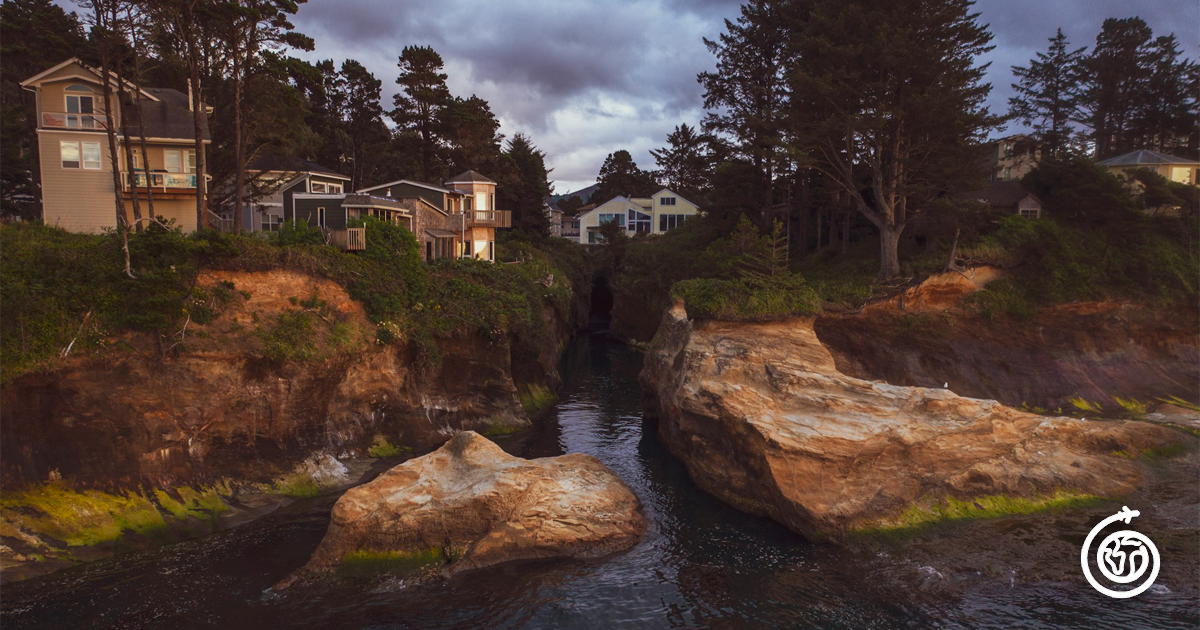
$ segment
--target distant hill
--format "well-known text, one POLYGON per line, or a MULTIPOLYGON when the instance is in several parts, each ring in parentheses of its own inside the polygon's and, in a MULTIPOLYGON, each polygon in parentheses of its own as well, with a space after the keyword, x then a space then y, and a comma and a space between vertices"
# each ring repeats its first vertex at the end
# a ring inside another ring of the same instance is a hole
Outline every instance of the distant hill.
POLYGON ((551 203, 557 203, 572 196, 578 196, 583 202, 585 204, 589 203, 589 200, 598 187, 598 183, 593 185, 576 191, 560 195, 553 195, 551 198, 551 203))

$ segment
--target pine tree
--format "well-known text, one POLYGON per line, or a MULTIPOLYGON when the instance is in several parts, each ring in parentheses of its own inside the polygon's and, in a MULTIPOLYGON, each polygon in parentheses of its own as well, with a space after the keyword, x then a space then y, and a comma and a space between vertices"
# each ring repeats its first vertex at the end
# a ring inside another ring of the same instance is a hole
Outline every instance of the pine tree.
POLYGON ((513 226, 523 231, 544 236, 549 236, 549 218, 544 211, 544 204, 552 189, 548 178, 550 170, 545 167, 545 153, 536 148, 527 136, 517 132, 505 147, 504 156, 511 167, 501 179, 497 192, 500 202, 509 205, 514 214, 513 226))
POLYGON ((1089 126, 1091 139, 1095 147, 1095 159, 1102 159, 1130 151, 1136 147, 1136 121, 1146 87, 1152 32, 1148 25, 1139 17, 1118 19, 1110 18, 1105 20, 1092 53, 1082 62, 1084 85, 1081 95, 1081 114, 1079 121, 1089 126))
POLYGON ((1147 59, 1148 71, 1145 76, 1145 88, 1142 92, 1141 105, 1133 124, 1137 146, 1168 153, 1194 156, 1198 147, 1197 137, 1200 132, 1197 119, 1200 114, 1197 97, 1200 86, 1200 66, 1195 62, 1182 56, 1176 37, 1172 34, 1154 39, 1147 59))
POLYGON ((634 197, 645 197, 657 192, 658 184, 653 174, 640 169, 627 150, 619 150, 608 155, 600 170, 596 189, 590 198, 598 203, 603 203, 617 196, 634 197))
POLYGON ((391 137, 382 119, 383 110, 380 103, 382 82, 357 61, 350 59, 343 62, 339 76, 340 95, 338 99, 341 106, 343 128, 349 142, 351 169, 351 188, 356 191, 371 180, 382 148, 391 137))
POLYGON ((704 39, 706 46, 717 58, 717 72, 702 72, 697 78, 705 90, 704 105, 709 112, 703 122, 704 131, 727 137, 736 157, 744 159, 753 165, 757 175, 759 192, 754 200, 763 226, 769 226, 773 220, 774 191, 776 172, 784 156, 782 151, 784 110, 789 94, 787 76, 788 53, 782 0, 751 0, 744 5, 736 22, 725 20, 725 30, 716 41, 704 39))
POLYGON ((440 55, 430 47, 405 46, 397 64, 400 72, 396 82, 402 89, 395 97, 395 110, 390 114, 398 125, 415 131, 420 136, 421 178, 427 182, 434 181, 440 173, 436 162, 440 156, 444 139, 440 123, 443 111, 452 99, 446 83, 447 75, 441 72, 444 64, 440 55))
POLYGON ((1079 97, 1080 65, 1086 47, 1070 50, 1069 42, 1060 27, 1054 37, 1049 39, 1050 45, 1046 52, 1038 52, 1027 67, 1012 66, 1012 71, 1019 81, 1012 86, 1017 95, 1009 99, 1010 114, 1035 131, 1047 155, 1056 157, 1068 150, 1073 133, 1072 120, 1078 118, 1077 110, 1079 97))
POLYGON ((477 96, 473 95, 468 99, 455 98, 449 102, 443 111, 443 127, 449 147, 448 158, 454 173, 473 169, 486 174, 498 170, 504 136, 499 133, 500 123, 491 110, 487 101, 477 96))
POLYGON ((704 197, 711 186, 710 179, 713 166, 708 137, 697 133, 695 128, 682 123, 667 138, 669 145, 650 152, 656 161, 665 186, 693 201, 698 201, 704 197))
POLYGON ((900 275, 898 245, 901 234, 914 217, 947 190, 972 185, 982 180, 980 142, 1001 120, 988 112, 983 103, 992 88, 984 79, 985 67, 976 63, 979 56, 991 50, 991 34, 980 24, 969 0, 923 0, 912 2, 817 0, 811 3, 807 14, 797 15, 793 43, 792 128, 797 142, 796 155, 817 157, 805 165, 817 170, 840 189, 854 209, 872 223, 880 232, 881 262, 879 278, 886 279, 900 275))

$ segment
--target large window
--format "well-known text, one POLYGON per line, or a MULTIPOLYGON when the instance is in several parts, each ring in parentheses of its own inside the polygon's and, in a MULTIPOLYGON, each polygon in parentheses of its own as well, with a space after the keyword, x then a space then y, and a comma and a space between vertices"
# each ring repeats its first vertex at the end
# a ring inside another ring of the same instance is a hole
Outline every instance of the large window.
POLYGON ((79 85, 70 85, 65 90, 66 127, 95 128, 96 124, 94 105, 94 92, 90 87, 79 85))
POLYGON ((165 170, 170 173, 191 173, 195 172, 195 154, 193 150, 165 149, 164 154, 165 170))
POLYGON ((343 192, 342 184, 336 183, 311 182, 311 192, 316 193, 332 193, 339 194, 343 192))
POLYGON ((660 197, 660 206, 676 206, 676 197, 660 197))
POLYGON ((100 143, 94 142, 60 141, 61 163, 63 168, 77 169, 82 168, 88 170, 98 170, 102 169, 100 143))
POLYGON ((599 215, 598 219, 598 223, 602 225, 609 222, 616 221, 620 226, 624 227, 626 224, 626 215, 623 213, 616 214, 612 213, 604 213, 599 215))
POLYGON ((631 209, 628 212, 629 229, 638 233, 649 233, 651 230, 651 216, 631 209))
POLYGON ((261 230, 265 232, 274 232, 279 230, 283 221, 282 215, 275 215, 263 212, 262 217, 261 230))
POLYGON ((659 216, 659 228, 660 232, 665 232, 676 227, 688 218, 689 215, 679 214, 664 214, 659 216))

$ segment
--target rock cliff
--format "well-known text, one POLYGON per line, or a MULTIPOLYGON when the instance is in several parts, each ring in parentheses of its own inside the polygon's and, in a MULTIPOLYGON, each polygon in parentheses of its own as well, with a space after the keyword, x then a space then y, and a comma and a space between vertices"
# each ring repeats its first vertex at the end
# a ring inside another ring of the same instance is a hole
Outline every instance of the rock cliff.
POLYGON ((329 529, 309 563, 295 575, 281 583, 281 588, 305 577, 364 564, 380 568, 426 569, 439 566, 445 574, 511 561, 562 557, 590 559, 625 549, 635 544, 647 527, 636 495, 610 470, 590 455, 576 454, 531 460, 509 456, 492 442, 473 432, 462 432, 434 452, 396 466, 369 483, 348 490, 334 506, 329 529))
POLYGON ((363 455, 377 435, 392 443, 418 449, 435 447, 459 430, 509 430, 529 425, 513 381, 513 357, 508 341, 469 334, 438 340, 441 362, 434 366, 405 344, 378 345, 362 308, 339 284, 294 271, 244 272, 202 272, 198 283, 214 296, 223 291, 226 303, 202 324, 193 322, 169 342, 179 346, 164 359, 148 335, 130 335, 112 342, 104 356, 67 360, 51 371, 27 375, 5 385, 0 396, 0 429, 5 437, 0 448, 6 487, 58 477, 93 487, 184 484, 222 478, 263 478, 291 467, 315 451, 363 455), (301 315, 311 321, 297 333, 290 329, 301 315))
POLYGON ((849 531, 893 523, 914 506, 1000 495, 1008 497, 1046 497, 1062 491, 1113 497, 1133 490, 1141 478, 1139 464, 1119 455, 1166 447, 1186 437, 1181 432, 1151 424, 1120 421, 1095 422, 1023 413, 994 401, 962 397, 947 389, 898 386, 843 375, 814 331, 812 317, 764 323, 690 322, 681 303, 668 310, 649 352, 641 378, 649 415, 658 416, 660 437, 704 490, 745 511, 770 517, 809 537, 837 538, 849 531))

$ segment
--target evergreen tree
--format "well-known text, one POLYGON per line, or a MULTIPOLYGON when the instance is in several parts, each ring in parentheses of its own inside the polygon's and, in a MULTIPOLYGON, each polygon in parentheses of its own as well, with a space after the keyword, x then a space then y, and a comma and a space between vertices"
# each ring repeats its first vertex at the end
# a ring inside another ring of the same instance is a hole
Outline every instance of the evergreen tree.
POLYGON ((351 189, 356 190, 366 185, 374 175, 383 146, 390 140, 390 135, 382 119, 383 110, 380 103, 382 82, 357 61, 350 59, 342 63, 339 85, 341 92, 339 100, 342 110, 342 121, 349 144, 351 166, 349 170, 352 180, 351 189))
POLYGON ((534 146, 527 136, 518 132, 507 144, 503 155, 511 167, 501 177, 497 191, 499 202, 505 204, 513 213, 513 226, 522 231, 545 236, 549 236, 549 219, 544 210, 545 199, 550 195, 549 171, 544 164, 545 153, 534 146))
POLYGON ((692 200, 697 201, 704 198, 711 186, 712 153, 709 147, 709 138, 696 132, 695 128, 682 123, 667 138, 669 146, 650 151, 656 160, 664 185, 692 200))
POLYGON ((728 139, 736 157, 743 158, 755 167, 758 193, 754 198, 763 227, 770 226, 773 220, 774 191, 776 172, 783 157, 784 109, 788 99, 788 84, 786 74, 788 59, 787 34, 784 28, 784 0, 751 0, 744 5, 736 22, 725 20, 725 30, 716 41, 705 39, 705 44, 717 58, 717 72, 703 72, 697 77, 704 89, 704 105, 709 111, 703 122, 704 131, 722 135, 728 139))
POLYGON ((1058 157, 1069 148, 1073 132, 1071 121, 1076 118, 1079 97, 1080 65, 1086 47, 1071 51, 1067 38, 1059 28, 1054 38, 1049 38, 1050 46, 1046 52, 1038 52, 1027 67, 1013 66, 1012 71, 1019 81, 1012 85, 1016 95, 1009 99, 1010 114, 1027 126, 1031 126, 1043 145, 1043 149, 1048 156, 1058 157))
POLYGON ((390 114, 398 125, 415 131, 420 136, 421 177, 423 181, 432 182, 444 174, 438 164, 444 140, 441 124, 443 112, 452 99, 446 83, 447 75, 441 72, 444 64, 440 55, 430 47, 406 46, 398 60, 399 75, 395 82, 402 88, 395 96, 395 110, 390 114))
POLYGON ((983 179, 981 141, 1001 120, 987 111, 983 103, 991 88, 983 79, 986 66, 976 65, 978 56, 992 49, 990 32, 978 22, 970 0, 915 0, 903 3, 885 0, 814 0, 805 14, 795 16, 792 115, 797 154, 818 156, 809 163, 839 188, 852 207, 875 226, 880 234, 881 256, 880 279, 895 278, 900 272, 898 245, 901 234, 914 217, 947 190, 973 185, 983 179))
POLYGON ((1136 121, 1146 86, 1146 71, 1151 53, 1151 29, 1142 19, 1133 17, 1120 19, 1110 18, 1105 20, 1092 53, 1084 60, 1082 76, 1085 80, 1081 98, 1081 122, 1089 126, 1097 160, 1128 152, 1136 147, 1136 121))
POLYGON ((659 187, 654 175, 639 168, 628 151, 620 150, 608 155, 600 170, 596 189, 590 198, 597 203, 603 203, 617 196, 634 197, 645 197, 657 192, 659 187))
POLYGON ((456 173, 468 170, 475 170, 485 174, 494 173, 498 170, 504 136, 499 133, 500 124, 491 110, 487 101, 473 94, 469 99, 455 98, 449 102, 443 111, 443 126, 449 147, 448 156, 452 172, 456 173))
POLYGON ((1197 97, 1200 90, 1200 66, 1195 62, 1182 56, 1176 37, 1172 34, 1155 38, 1147 58, 1148 70, 1145 74, 1145 86, 1142 92, 1141 105, 1134 124, 1138 146, 1168 153, 1194 157, 1200 145, 1198 138, 1200 131, 1197 120, 1200 115, 1197 97))

